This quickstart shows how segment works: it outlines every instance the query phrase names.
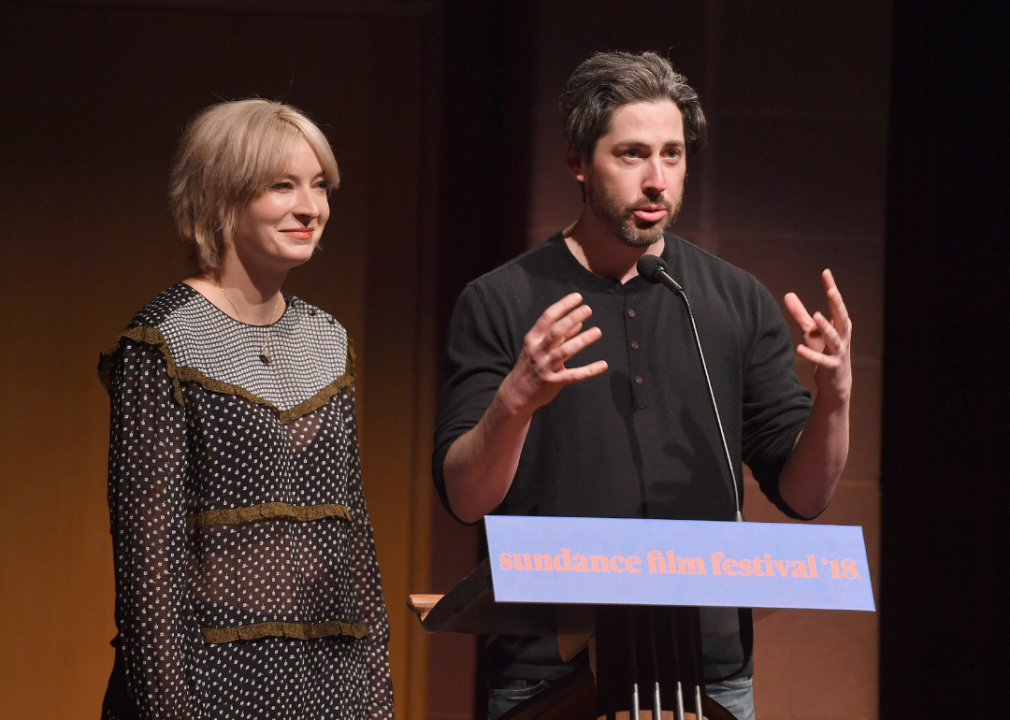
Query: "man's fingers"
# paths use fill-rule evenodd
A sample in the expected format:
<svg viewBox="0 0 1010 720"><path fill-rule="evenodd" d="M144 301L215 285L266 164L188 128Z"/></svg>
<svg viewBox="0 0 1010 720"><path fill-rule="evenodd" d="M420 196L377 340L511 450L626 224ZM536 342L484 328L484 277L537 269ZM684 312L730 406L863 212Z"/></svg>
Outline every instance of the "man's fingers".
<svg viewBox="0 0 1010 720"><path fill-rule="evenodd" d="M575 327L581 327L584 321L592 315L592 309L585 305L580 305L551 325L547 330L541 343L541 347L548 352L562 342L576 334L571 331Z"/></svg>
<svg viewBox="0 0 1010 720"><path fill-rule="evenodd" d="M840 323L843 328L849 320L849 316L841 294L838 289L830 269L825 269L822 273L822 280L829 303L831 311L832 318Z"/></svg>
<svg viewBox="0 0 1010 720"><path fill-rule="evenodd" d="M599 360L588 365L574 368L567 368L557 374L557 381L566 384L576 383L601 374L608 369L607 361Z"/></svg>
<svg viewBox="0 0 1010 720"><path fill-rule="evenodd" d="M799 345L797 348L797 354L806 360L817 366L834 370L841 366L841 358L837 355L829 355L814 350L805 345Z"/></svg>
<svg viewBox="0 0 1010 720"><path fill-rule="evenodd" d="M583 322L578 322L571 327L565 335L563 339L568 340L578 335L583 329Z"/></svg>
<svg viewBox="0 0 1010 720"><path fill-rule="evenodd" d="M548 356L552 367L556 367L562 364L586 347L600 339L602 332L598 327L593 327L568 340L553 350Z"/></svg>
<svg viewBox="0 0 1010 720"><path fill-rule="evenodd" d="M793 293L787 294L784 299L787 308L799 326L804 335L804 344L797 346L797 355L819 367L834 371L841 367L843 362L847 362L851 328L848 312L830 269L825 269L822 273L822 281L828 300L831 316L830 320L818 311L811 316L797 296Z"/></svg>
<svg viewBox="0 0 1010 720"><path fill-rule="evenodd" d="M828 349L834 354L838 352L842 344L842 339L836 328L820 312L816 312L814 316L814 320L820 332L820 336L825 342Z"/></svg>
<svg viewBox="0 0 1010 720"><path fill-rule="evenodd" d="M816 328L816 324L801 301L796 294L790 292L785 295L784 300L787 309L799 326L801 331L806 334L810 332Z"/></svg>
<svg viewBox="0 0 1010 720"><path fill-rule="evenodd" d="M541 335L546 333L551 326L582 303L582 295L578 293L573 293L566 296L546 309L534 325L532 329Z"/></svg>

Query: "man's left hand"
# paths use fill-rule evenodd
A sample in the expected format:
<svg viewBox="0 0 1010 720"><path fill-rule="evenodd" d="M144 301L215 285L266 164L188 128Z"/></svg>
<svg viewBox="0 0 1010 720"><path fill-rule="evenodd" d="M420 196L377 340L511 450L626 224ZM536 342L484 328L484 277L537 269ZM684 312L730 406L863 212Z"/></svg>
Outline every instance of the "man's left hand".
<svg viewBox="0 0 1010 720"><path fill-rule="evenodd" d="M831 317L830 321L817 311L811 316L804 305L795 293L788 293L784 298L786 307L803 332L804 343L797 346L797 355L814 364L818 396L826 395L842 403L847 403L851 391L852 379L850 353L852 323L830 269L825 269L821 276L829 304Z"/></svg>

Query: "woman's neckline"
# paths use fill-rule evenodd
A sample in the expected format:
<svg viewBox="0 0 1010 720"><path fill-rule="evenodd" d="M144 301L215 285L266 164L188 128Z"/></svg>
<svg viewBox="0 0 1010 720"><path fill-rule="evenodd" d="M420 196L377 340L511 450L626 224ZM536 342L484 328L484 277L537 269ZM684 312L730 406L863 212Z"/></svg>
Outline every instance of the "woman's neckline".
<svg viewBox="0 0 1010 720"><path fill-rule="evenodd" d="M209 298L196 288L181 280L177 285L183 287L197 296L207 305L215 311L237 325L250 328L270 328L278 324L287 316L288 312L292 305L291 301L291 297L281 291L284 307L283 312L271 323L259 325L245 322L233 317L219 307Z"/></svg>

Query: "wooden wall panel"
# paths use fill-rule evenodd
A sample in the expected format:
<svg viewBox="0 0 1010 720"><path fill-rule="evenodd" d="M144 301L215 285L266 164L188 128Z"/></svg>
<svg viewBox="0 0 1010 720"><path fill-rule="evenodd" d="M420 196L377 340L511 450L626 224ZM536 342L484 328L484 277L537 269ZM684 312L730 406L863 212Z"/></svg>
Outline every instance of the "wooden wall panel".
<svg viewBox="0 0 1010 720"><path fill-rule="evenodd" d="M413 22L388 22L372 39L373 62L370 79L372 88L395 87L397 92L372 93L369 155L372 159L367 207L366 340L368 358L361 416L366 429L362 437L363 473L372 479L367 489L380 501L371 503L372 525L383 528L383 538L377 538L391 633L391 655L400 659L394 670L394 685L401 689L396 710L411 718L424 718L427 688L427 635L406 604L409 593L427 592L430 576L430 530L433 489L429 471L434 420L434 210L438 191L425 170L435 158L434 122L428 102L435 88L427 74L435 64L430 34Z"/></svg>
<svg viewBox="0 0 1010 720"><path fill-rule="evenodd" d="M359 394L366 495L372 514L393 633L391 660L399 716L425 703L427 655L404 608L406 589L426 590L428 534L429 480L424 461L431 423L431 221L427 220L436 178L432 156L438 128L432 117L438 34L431 3L369 3L209 4L153 2L55 5L4 5L0 10L0 93L7 102L0 118L0 160L7 176L0 198L0 333L4 349L0 356L0 486L11 511L0 528L4 570L0 591L0 703L4 718L40 720L96 717L112 662L113 582L105 488L108 400L94 373L97 357L146 301L187 274L167 210L166 185L175 145L187 118L218 99L257 95L285 100L311 113L331 139L342 173L342 188L332 197L333 214L317 258L291 275L285 289L332 312L346 325L359 353ZM388 255L403 256L403 282L373 283L371 277L384 276Z"/></svg>

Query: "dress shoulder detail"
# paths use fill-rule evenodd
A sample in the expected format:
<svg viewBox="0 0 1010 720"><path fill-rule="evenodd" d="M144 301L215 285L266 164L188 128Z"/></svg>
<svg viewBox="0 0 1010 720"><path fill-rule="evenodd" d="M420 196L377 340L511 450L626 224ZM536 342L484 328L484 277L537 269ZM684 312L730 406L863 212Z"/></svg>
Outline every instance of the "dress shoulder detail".
<svg viewBox="0 0 1010 720"><path fill-rule="evenodd" d="M255 394L240 386L208 377L197 368L177 366L167 340L157 328L146 326L136 326L122 333L113 347L101 353L98 369L98 376L106 390L110 389L111 368L116 355L122 349L123 339L154 347L164 356L168 374L172 381L174 398L180 407L185 405L182 389L182 383L196 383L209 392L234 395L273 410L282 424L288 424L320 408L346 387L353 394L355 371L353 347L348 339L345 372L310 397L293 407L283 410L270 401Z"/></svg>

